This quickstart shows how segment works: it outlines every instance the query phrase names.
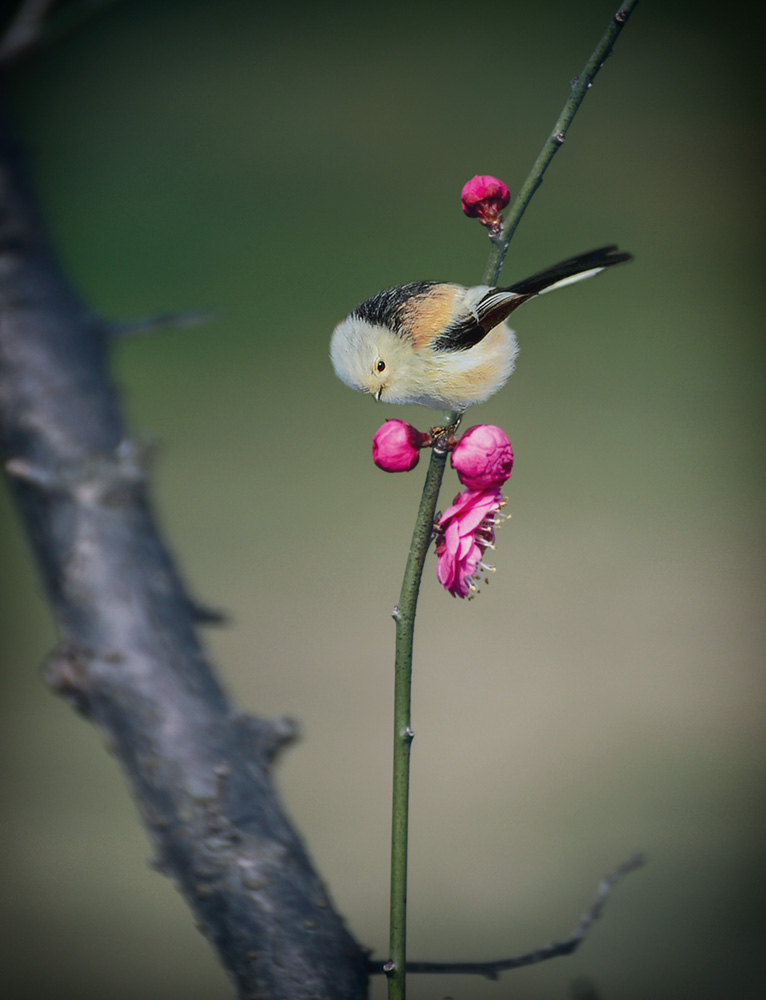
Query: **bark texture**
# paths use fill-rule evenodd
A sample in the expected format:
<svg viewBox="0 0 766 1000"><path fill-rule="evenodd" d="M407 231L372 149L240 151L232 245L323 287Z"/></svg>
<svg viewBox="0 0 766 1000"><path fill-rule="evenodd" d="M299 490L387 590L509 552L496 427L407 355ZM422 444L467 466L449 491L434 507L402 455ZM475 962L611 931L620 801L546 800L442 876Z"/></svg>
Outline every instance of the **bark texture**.
<svg viewBox="0 0 766 1000"><path fill-rule="evenodd" d="M200 613L187 593L153 519L146 488L147 453L127 435L109 368L109 327L74 294L51 247L6 115L0 114L0 445L61 638L47 665L47 682L105 733L128 778L143 819L155 843L157 867L169 875L188 902L202 931L212 942L240 997L274 1000L357 1000L367 995L367 959L334 910L300 840L283 813L269 774L274 756L294 735L291 722L247 717L236 712L216 679L196 634Z"/></svg>

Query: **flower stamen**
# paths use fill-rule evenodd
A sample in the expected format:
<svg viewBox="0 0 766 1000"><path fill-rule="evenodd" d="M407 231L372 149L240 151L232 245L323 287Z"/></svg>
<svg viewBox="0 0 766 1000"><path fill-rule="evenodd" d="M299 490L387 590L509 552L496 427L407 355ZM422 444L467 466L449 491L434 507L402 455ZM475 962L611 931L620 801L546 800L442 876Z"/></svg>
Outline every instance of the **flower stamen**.
<svg viewBox="0 0 766 1000"><path fill-rule="evenodd" d="M455 596L465 598L479 593L478 581L483 578L488 584L489 574L495 573L495 567L485 562L483 558L486 549L495 549L494 518L503 500L499 486L478 490L467 489L457 496L452 506L446 510L437 523L437 577L444 587Z"/></svg>

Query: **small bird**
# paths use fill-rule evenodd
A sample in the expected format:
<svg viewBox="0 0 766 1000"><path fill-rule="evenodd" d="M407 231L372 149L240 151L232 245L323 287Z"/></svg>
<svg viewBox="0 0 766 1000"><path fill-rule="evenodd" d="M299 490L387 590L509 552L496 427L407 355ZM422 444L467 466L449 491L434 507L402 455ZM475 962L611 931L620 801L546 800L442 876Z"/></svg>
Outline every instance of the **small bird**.
<svg viewBox="0 0 766 1000"><path fill-rule="evenodd" d="M371 395L378 401L400 404L419 404L433 408L463 412L468 406L483 402L503 386L512 373L518 349L515 335L506 322L510 314L529 299L596 274L609 267L632 259L631 255L610 245L569 259L504 289L481 285L469 288L456 284L421 280L386 290L367 300L336 326L331 338L330 357L337 376L352 388Z"/></svg>

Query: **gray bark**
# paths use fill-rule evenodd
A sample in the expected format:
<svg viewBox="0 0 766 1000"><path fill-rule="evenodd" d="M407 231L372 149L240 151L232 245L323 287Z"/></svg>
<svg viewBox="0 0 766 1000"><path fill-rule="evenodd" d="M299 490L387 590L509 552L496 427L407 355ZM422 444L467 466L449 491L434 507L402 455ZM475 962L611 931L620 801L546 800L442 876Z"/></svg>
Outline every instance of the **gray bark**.
<svg viewBox="0 0 766 1000"><path fill-rule="evenodd" d="M47 664L46 681L105 733L128 778L135 800L155 845L157 868L169 875L188 902L202 931L212 942L240 997L274 1000L359 1000L367 995L367 958L337 916L300 840L283 813L269 773L276 753L294 736L289 721L252 718L238 713L220 686L195 633L200 617L158 532L147 496L145 451L130 440L109 371L109 326L87 309L69 285L52 250L6 118L0 118L0 446L61 639Z"/></svg>

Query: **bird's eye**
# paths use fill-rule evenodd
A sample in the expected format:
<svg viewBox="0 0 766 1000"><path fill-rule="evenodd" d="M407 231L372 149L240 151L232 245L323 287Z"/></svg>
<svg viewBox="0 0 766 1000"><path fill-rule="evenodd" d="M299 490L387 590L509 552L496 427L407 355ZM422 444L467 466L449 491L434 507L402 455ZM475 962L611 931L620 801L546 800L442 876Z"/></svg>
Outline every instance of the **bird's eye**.
<svg viewBox="0 0 766 1000"><path fill-rule="evenodd" d="M382 373L386 368L386 363L381 359L377 359L375 366L375 371L378 373Z"/></svg>

